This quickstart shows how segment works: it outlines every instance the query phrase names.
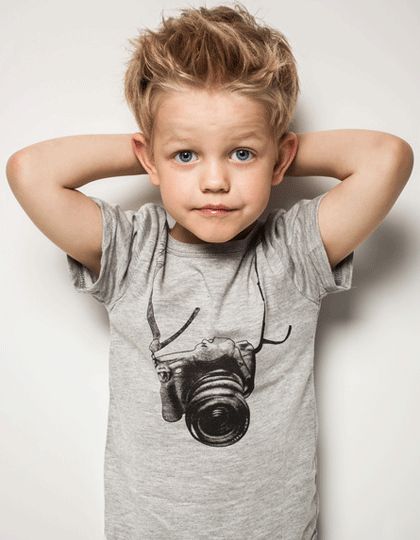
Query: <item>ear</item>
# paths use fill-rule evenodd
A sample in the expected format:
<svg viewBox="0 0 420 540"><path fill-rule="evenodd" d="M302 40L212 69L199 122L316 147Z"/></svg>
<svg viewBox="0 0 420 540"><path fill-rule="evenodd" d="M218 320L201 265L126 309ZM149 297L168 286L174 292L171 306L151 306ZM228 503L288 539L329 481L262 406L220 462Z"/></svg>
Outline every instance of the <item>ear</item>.
<svg viewBox="0 0 420 540"><path fill-rule="evenodd" d="M298 149L298 138L295 132L286 132L280 140L280 145L278 149L278 157L273 170L272 185L278 185L283 181L285 173L293 160L294 159Z"/></svg>
<svg viewBox="0 0 420 540"><path fill-rule="evenodd" d="M134 133L131 138L132 148L134 153L146 172L149 176L151 181L154 185L159 186L160 182L155 165L152 153L151 145L146 139L143 133Z"/></svg>

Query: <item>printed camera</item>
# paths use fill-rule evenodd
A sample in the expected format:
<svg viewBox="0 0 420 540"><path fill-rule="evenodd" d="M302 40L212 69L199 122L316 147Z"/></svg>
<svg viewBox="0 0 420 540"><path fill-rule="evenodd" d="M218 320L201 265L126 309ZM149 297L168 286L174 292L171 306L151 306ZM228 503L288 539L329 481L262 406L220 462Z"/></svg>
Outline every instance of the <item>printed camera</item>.
<svg viewBox="0 0 420 540"><path fill-rule="evenodd" d="M185 412L186 424L192 436L199 441L210 446L228 446L238 441L247 431L250 420L249 408L245 398L250 395L254 387L255 365L255 354L253 346L247 340L235 342L228 338L216 337L202 340L193 350L179 351L154 357L156 371L161 385L160 392L162 404L162 417L166 422L177 422Z"/></svg>

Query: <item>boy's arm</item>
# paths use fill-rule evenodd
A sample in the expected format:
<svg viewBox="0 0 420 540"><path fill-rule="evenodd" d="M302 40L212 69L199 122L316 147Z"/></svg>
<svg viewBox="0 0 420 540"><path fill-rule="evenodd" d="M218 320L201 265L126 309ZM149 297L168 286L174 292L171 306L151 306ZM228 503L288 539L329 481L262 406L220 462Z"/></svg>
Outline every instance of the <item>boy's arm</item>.
<svg viewBox="0 0 420 540"><path fill-rule="evenodd" d="M289 176L331 176L342 181L327 192L319 205L319 228L331 267L333 268L369 236L379 225L393 206L409 178L412 171L414 159L412 148L405 140L388 133L367 130L344 129L339 130L312 132L297 134L299 142L297 154L285 174Z"/></svg>
<svg viewBox="0 0 420 540"><path fill-rule="evenodd" d="M53 242L65 252L84 265L95 274L99 276L102 246L102 221L101 210L94 201L76 189L94 180L102 178L126 175L146 174L133 151L132 134L101 134L99 135L78 135L46 140L21 149L10 156L6 166L6 175L13 193L24 210L36 226Z"/></svg>

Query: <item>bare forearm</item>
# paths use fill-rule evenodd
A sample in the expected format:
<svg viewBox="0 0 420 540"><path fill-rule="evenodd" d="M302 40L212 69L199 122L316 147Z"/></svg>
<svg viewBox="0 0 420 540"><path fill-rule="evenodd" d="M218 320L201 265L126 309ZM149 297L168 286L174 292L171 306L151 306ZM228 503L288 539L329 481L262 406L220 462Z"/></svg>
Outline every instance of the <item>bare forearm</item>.
<svg viewBox="0 0 420 540"><path fill-rule="evenodd" d="M22 165L16 168L21 176L27 176L35 180L39 179L43 182L52 182L63 187L75 189L97 179L117 176L146 174L132 149L131 134L95 134L91 135L74 135L42 141L24 148L15 154Z"/></svg>
<svg viewBox="0 0 420 540"><path fill-rule="evenodd" d="M332 177L343 180L365 166L372 166L373 159L379 159L385 154L380 150L386 148L385 144L400 138L388 133L377 131L358 129L343 129L326 131L308 132L297 134L299 142L297 154L285 174L289 176L321 176Z"/></svg>

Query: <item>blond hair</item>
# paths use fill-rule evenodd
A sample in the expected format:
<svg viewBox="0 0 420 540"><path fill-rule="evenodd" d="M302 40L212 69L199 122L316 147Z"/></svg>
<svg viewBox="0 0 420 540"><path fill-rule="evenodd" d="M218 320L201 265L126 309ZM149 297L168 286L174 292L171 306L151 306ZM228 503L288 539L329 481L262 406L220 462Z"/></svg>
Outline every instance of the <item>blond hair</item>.
<svg viewBox="0 0 420 540"><path fill-rule="evenodd" d="M165 91L178 91L186 88L197 89L231 91L254 99L264 105L274 138L277 143L287 130L295 109L298 94L300 90L296 62L287 39L281 32L266 25L260 25L242 4L236 1L232 7L221 5L211 8L203 7L182 9L179 16L166 18L162 14L162 23L156 31L146 28L140 31L138 36L128 40L133 47L124 78L125 98L136 119L138 125L148 143L153 141L153 121L159 96L164 95Z"/></svg>

